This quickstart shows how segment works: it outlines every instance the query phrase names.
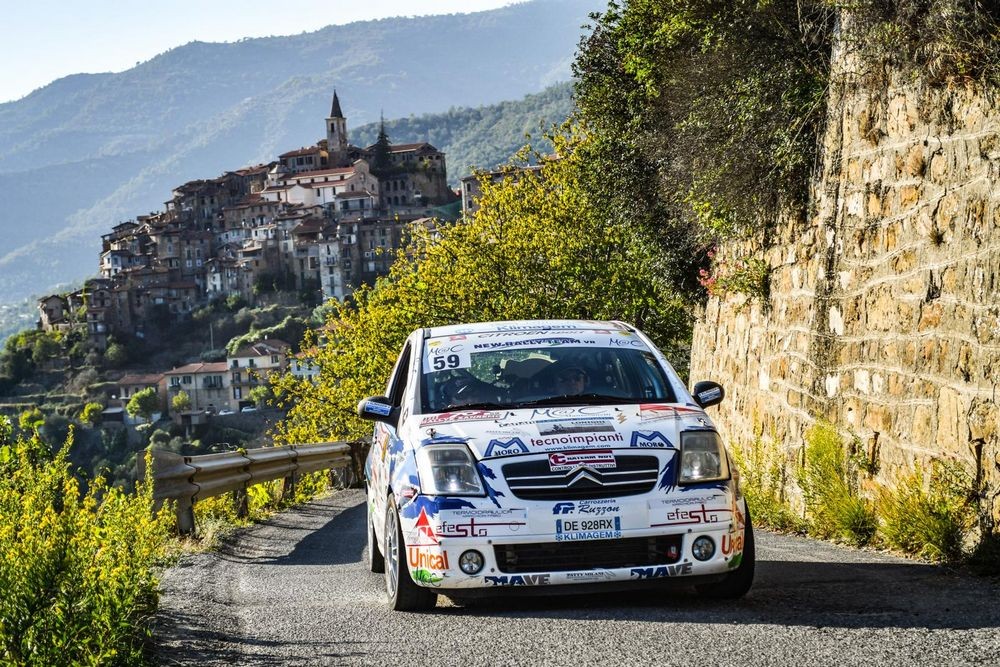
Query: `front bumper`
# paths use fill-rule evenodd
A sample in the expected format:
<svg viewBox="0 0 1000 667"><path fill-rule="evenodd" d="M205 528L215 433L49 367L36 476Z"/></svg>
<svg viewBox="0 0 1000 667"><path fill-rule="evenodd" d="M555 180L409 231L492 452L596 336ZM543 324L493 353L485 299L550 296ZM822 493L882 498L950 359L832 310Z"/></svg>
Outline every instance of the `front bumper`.
<svg viewBox="0 0 1000 667"><path fill-rule="evenodd" d="M594 587L628 588L716 581L740 565L742 555L745 503L734 496L731 483L702 489L688 488L673 493L575 502L522 502L515 508L499 508L486 502L460 501L468 507L455 508L455 500L418 496L403 516L408 568L416 584L447 591L489 594L497 589L571 586L579 593ZM469 575L458 568L461 555L470 550L480 553L484 565L480 571ZM695 558L692 548L695 539L709 537L716 550L706 561Z"/></svg>

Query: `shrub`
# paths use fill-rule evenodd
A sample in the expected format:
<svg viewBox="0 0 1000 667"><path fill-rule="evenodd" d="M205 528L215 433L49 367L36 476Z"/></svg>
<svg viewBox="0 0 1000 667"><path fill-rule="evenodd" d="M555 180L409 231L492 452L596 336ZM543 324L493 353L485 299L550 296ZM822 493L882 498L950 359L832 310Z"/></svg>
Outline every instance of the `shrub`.
<svg viewBox="0 0 1000 667"><path fill-rule="evenodd" d="M785 462L775 442L757 436L750 445L734 445L730 449L740 475L741 487L756 524L783 531L796 531L804 528L804 521L794 513L788 505L784 496L784 490L786 479Z"/></svg>
<svg viewBox="0 0 1000 667"><path fill-rule="evenodd" d="M154 515L150 484L142 485L134 495L107 486L103 479L97 479L82 493L66 459L71 440L54 457L38 438L14 439L9 422L0 419L0 654L13 664L141 664L142 647L149 634L146 623L157 603L157 582L152 569L163 553L172 516L166 511Z"/></svg>
<svg viewBox="0 0 1000 667"><path fill-rule="evenodd" d="M954 464L938 461L933 464L929 475L919 469L897 481L894 487L884 489L878 494L877 505L880 518L879 533L888 545L913 555L935 561L957 561L962 557L965 538L974 527L976 520L975 506L972 500L972 480L966 471Z"/></svg>
<svg viewBox="0 0 1000 667"><path fill-rule="evenodd" d="M842 539L857 546L868 544L875 536L877 525L875 513L871 503L859 496L857 489L857 470L850 463L841 438L833 426L827 423L819 422L809 429L806 434L805 461L799 471L799 484L802 489L810 522L809 530L818 537Z"/></svg>

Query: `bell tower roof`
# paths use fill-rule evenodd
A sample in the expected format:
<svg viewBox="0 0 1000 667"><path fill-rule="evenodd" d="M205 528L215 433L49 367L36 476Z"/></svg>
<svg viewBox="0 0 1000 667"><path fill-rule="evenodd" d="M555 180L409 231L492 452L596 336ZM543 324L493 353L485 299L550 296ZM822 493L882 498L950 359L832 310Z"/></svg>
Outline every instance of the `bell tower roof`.
<svg viewBox="0 0 1000 667"><path fill-rule="evenodd" d="M330 115L331 118L344 118L338 96L335 89L333 97Z"/></svg>

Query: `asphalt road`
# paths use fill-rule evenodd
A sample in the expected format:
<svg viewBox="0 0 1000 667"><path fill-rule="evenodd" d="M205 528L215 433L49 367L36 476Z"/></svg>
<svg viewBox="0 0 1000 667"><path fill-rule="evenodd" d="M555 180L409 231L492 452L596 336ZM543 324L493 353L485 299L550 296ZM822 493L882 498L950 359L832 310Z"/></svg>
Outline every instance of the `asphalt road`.
<svg viewBox="0 0 1000 667"><path fill-rule="evenodd" d="M567 665L1000 665L1000 581L974 578L906 560L805 539L757 532L757 580L749 596L733 604L702 600L692 594L617 594L481 601L466 608L441 598L432 614L391 613L384 605L382 577L368 573L363 564L365 507L362 491L347 491L282 514L237 535L219 552L186 557L162 576L161 608L154 630L158 663L168 665Z"/></svg>

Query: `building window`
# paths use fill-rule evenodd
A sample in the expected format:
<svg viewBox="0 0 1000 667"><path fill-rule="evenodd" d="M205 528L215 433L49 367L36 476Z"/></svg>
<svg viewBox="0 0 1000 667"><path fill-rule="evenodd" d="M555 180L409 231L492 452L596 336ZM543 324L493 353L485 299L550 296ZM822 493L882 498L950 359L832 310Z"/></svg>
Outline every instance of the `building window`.
<svg viewBox="0 0 1000 667"><path fill-rule="evenodd" d="M183 376L182 383L186 385L188 385L192 384L192 380L191 376Z"/></svg>

